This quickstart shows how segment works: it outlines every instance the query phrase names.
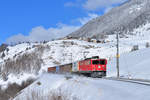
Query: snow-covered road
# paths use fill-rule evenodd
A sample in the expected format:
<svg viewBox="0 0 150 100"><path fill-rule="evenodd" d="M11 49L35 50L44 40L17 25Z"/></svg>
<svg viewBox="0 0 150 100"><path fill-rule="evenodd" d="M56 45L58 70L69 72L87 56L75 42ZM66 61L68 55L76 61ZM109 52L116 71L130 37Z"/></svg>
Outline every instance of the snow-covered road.
<svg viewBox="0 0 150 100"><path fill-rule="evenodd" d="M97 79L82 77L77 76L73 76L71 79L67 80L64 75L58 75L48 74L44 74L35 82L30 86L24 90L23 91L17 98L19 97L20 98L24 97L24 94L28 93L29 95L31 89L37 91L43 91L44 95L46 96L49 91L57 90L60 89L64 92L68 92L71 93L71 96L75 96L79 98L81 100L150 100L150 94L149 96L150 90L150 86L146 86L138 84L132 83L123 82L110 80L102 79ZM41 82L41 85L37 85L37 82ZM21 99L24 100L26 99Z"/></svg>

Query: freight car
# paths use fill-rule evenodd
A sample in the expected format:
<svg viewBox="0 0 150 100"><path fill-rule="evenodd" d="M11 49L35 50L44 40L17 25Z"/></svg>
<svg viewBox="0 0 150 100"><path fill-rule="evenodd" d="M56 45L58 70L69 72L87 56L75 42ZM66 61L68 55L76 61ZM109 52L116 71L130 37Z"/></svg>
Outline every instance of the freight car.
<svg viewBox="0 0 150 100"><path fill-rule="evenodd" d="M69 72L74 73L81 74L93 77L102 77L106 76L106 70L107 60L105 59L100 59L97 57L91 57L93 58L88 58L84 60L79 61L72 63L64 65L56 66L57 67L52 67L48 68L48 72L64 73Z"/></svg>
<svg viewBox="0 0 150 100"><path fill-rule="evenodd" d="M48 72L51 73L68 73L72 72L72 63L70 63L68 64L62 65L51 67L48 68Z"/></svg>

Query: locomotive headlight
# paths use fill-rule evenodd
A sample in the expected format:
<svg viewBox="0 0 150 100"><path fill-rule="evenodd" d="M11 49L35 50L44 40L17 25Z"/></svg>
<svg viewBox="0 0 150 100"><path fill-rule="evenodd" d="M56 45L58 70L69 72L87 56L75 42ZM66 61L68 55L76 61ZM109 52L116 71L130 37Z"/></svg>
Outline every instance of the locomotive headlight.
<svg viewBox="0 0 150 100"><path fill-rule="evenodd" d="M100 66L97 67L100 68Z"/></svg>

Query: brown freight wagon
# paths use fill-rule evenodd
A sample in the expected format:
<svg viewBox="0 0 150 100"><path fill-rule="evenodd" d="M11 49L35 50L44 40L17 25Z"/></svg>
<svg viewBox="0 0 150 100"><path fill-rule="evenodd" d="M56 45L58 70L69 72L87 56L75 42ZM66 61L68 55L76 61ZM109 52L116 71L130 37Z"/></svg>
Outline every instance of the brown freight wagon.
<svg viewBox="0 0 150 100"><path fill-rule="evenodd" d="M59 67L59 71L60 73L71 72L72 70L72 63L64 65L62 65Z"/></svg>
<svg viewBox="0 0 150 100"><path fill-rule="evenodd" d="M72 63L69 64L61 65L53 67L49 67L48 70L49 73L67 73L72 71Z"/></svg>
<svg viewBox="0 0 150 100"><path fill-rule="evenodd" d="M48 70L48 72L53 73L57 72L56 71L56 67L49 67Z"/></svg>

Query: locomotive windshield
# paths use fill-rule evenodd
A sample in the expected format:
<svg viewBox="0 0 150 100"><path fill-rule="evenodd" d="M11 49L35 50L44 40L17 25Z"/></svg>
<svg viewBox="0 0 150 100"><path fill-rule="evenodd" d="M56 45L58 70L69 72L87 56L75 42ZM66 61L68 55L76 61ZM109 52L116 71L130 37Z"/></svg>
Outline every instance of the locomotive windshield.
<svg viewBox="0 0 150 100"><path fill-rule="evenodd" d="M92 61L92 64L96 65L100 63L101 62L97 60L93 60L95 61Z"/></svg>
<svg viewBox="0 0 150 100"><path fill-rule="evenodd" d="M100 60L100 64L103 65L105 65L105 60Z"/></svg>
<svg viewBox="0 0 150 100"><path fill-rule="evenodd" d="M98 64L105 65L105 60L94 60L93 59L92 64L97 65Z"/></svg>

